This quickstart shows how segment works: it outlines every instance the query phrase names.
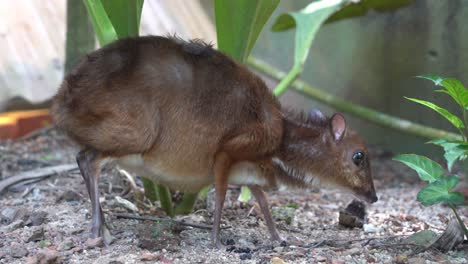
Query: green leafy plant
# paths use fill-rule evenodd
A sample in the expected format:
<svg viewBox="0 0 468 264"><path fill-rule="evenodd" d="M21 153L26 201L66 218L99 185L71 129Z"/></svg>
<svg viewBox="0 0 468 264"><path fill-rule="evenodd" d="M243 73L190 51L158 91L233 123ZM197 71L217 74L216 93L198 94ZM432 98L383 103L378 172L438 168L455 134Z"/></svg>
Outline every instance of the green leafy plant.
<svg viewBox="0 0 468 264"><path fill-rule="evenodd" d="M428 142L443 147L445 153L444 157L447 163L447 167L449 172L451 171L454 163L458 160L464 160L468 154L468 143L467 139L468 131L467 113L468 109L468 91L459 80L451 78L444 78L433 75L423 75L417 77L430 80L442 88L435 92L444 93L448 95L456 102L460 110L461 118L442 107L428 101L412 98L406 98L409 100L425 106L437 112L452 124L460 133L462 140L455 140L440 138ZM425 206L433 205L439 203L447 204L453 211L458 221L466 236L468 237L468 230L459 215L456 209L456 205L463 203L464 197L461 193L452 191L460 180L456 175L445 175L444 170L440 164L424 156L413 154L400 154L393 159L403 163L416 171L420 178L428 183L417 195L417 200Z"/></svg>

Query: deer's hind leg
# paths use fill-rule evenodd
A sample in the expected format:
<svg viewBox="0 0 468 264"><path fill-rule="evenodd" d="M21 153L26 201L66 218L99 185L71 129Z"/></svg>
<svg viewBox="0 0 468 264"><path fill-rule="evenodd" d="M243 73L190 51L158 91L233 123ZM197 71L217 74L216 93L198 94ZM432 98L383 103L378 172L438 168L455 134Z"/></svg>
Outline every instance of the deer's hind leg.
<svg viewBox="0 0 468 264"><path fill-rule="evenodd" d="M76 158L80 171L85 182L90 199L92 207L91 233L90 236L91 238L95 238L102 237L105 244L109 244L113 241L113 237L111 235L105 223L105 219L102 211L99 199L99 190L98 186L100 171L100 162L104 156L100 152L89 148L85 148L77 154Z"/></svg>

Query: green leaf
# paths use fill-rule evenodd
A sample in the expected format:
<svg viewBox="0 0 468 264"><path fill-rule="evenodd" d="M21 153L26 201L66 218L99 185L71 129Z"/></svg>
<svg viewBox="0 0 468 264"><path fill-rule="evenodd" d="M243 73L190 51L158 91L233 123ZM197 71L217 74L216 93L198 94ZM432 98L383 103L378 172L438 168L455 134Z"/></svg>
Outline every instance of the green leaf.
<svg viewBox="0 0 468 264"><path fill-rule="evenodd" d="M447 94L451 96L454 100L456 102L463 108L464 108L468 107L468 90L464 87L462 83L456 79L452 78L446 78L441 83L444 88L447 88L444 90L438 90L438 92L442 92Z"/></svg>
<svg viewBox="0 0 468 264"><path fill-rule="evenodd" d="M118 39L117 34L113 26L101 1L99 0L84 0L84 4L85 4L99 42L101 46L103 46Z"/></svg>
<svg viewBox="0 0 468 264"><path fill-rule="evenodd" d="M246 203L251 199L251 193L247 186L242 186L241 188L241 192L238 198L238 201Z"/></svg>
<svg viewBox="0 0 468 264"><path fill-rule="evenodd" d="M457 192L450 192L456 186L459 181L459 178L453 175L450 175L446 177L442 177L436 181L430 183L420 190L417 196L417 200L426 206L438 203L459 204L463 203L464 197L461 193Z"/></svg>
<svg viewBox="0 0 468 264"><path fill-rule="evenodd" d="M458 129L462 129L464 128L464 124L463 123L458 117L451 113L447 110L436 105L430 102L413 98L412 98L404 97L409 100L426 106L432 109L437 112L444 117Z"/></svg>
<svg viewBox="0 0 468 264"><path fill-rule="evenodd" d="M420 75L415 77L425 79L433 81L435 85L440 86L441 86L442 82L444 79L445 78L435 75L427 74L429 75Z"/></svg>
<svg viewBox="0 0 468 264"><path fill-rule="evenodd" d="M402 154L393 158L393 160L399 161L403 163L411 168L416 171L421 179L426 181L433 182L440 178L444 172L443 168L437 163L426 157L415 154Z"/></svg>
<svg viewBox="0 0 468 264"><path fill-rule="evenodd" d="M238 0L234 1L230 0L215 0L215 11L218 46L219 50L224 52L241 62L244 62L250 53L264 25L278 5L279 0Z"/></svg>
<svg viewBox="0 0 468 264"><path fill-rule="evenodd" d="M303 69L303 66L314 38L320 27L329 17L341 7L345 0L323 0L313 2L300 11L286 13L279 16L272 27L272 31L282 31L295 26L296 27L295 38L294 61L293 66L286 76L277 86L274 90L274 94L278 96L285 92L291 83L299 76Z"/></svg>
<svg viewBox="0 0 468 264"><path fill-rule="evenodd" d="M101 46L103 46L118 39L133 36L138 36L142 8L144 0L84 0L89 15Z"/></svg>
<svg viewBox="0 0 468 264"><path fill-rule="evenodd" d="M303 9L296 12L290 12L280 15L276 20L272 28L273 31L280 31L288 29L295 25L296 26L295 43L295 49L294 64L303 64L308 54L309 49L316 34L321 25L335 12L338 10L345 1L343 0L324 0L320 1L316 1L311 3Z"/></svg>
<svg viewBox="0 0 468 264"><path fill-rule="evenodd" d="M138 36L141 13L143 2L143 0L101 0L101 1L112 24L119 38L131 37Z"/></svg>
<svg viewBox="0 0 468 264"><path fill-rule="evenodd" d="M343 19L354 18L352 17L362 16L366 14L370 11L385 12L393 11L400 8L408 5L414 2L414 0L362 0L360 1L354 1L341 9L330 17L325 23L330 23L338 21Z"/></svg>
<svg viewBox="0 0 468 264"><path fill-rule="evenodd" d="M432 245L433 242L438 238L438 234L431 230L423 230L413 234L407 238L406 237L405 242L418 245L421 246L427 246Z"/></svg>
<svg viewBox="0 0 468 264"><path fill-rule="evenodd" d="M433 144L443 147L445 153L444 154L444 158L445 158L447 162L447 166L449 171L451 170L453 165L456 161L460 159L460 160L465 159L468 155L468 142L451 140L443 139L437 139L427 142Z"/></svg>

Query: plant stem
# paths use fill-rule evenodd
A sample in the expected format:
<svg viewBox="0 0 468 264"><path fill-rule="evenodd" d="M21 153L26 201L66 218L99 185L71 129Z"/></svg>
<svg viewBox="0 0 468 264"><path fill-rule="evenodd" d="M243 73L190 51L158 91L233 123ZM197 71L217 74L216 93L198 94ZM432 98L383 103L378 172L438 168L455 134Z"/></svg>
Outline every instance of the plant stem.
<svg viewBox="0 0 468 264"><path fill-rule="evenodd" d="M187 214L191 213L195 204L197 200L198 195L196 192L195 194L191 193L184 193L182 199L175 209L175 215L183 214Z"/></svg>
<svg viewBox="0 0 468 264"><path fill-rule="evenodd" d="M152 202L154 202L158 200L158 193L155 187L155 183L152 181L144 177L142 177L142 180L144 188L145 196Z"/></svg>
<svg viewBox="0 0 468 264"><path fill-rule="evenodd" d="M465 128L462 132L461 134L463 138L463 141L466 141L468 136L468 127L467 116L466 112L463 108L462 106L463 120Z"/></svg>
<svg viewBox="0 0 468 264"><path fill-rule="evenodd" d="M391 128L400 131L410 134L426 138L444 138L454 140L462 140L459 135L430 127L425 126L403 119L391 116L374 110L369 108L360 106L346 101L322 90L312 86L299 79L290 86L296 91L311 98L331 106L341 111L349 113L355 116L372 122L378 125ZM279 80L283 79L286 75L285 73L258 59L250 57L247 62L251 66L257 70L275 79Z"/></svg>
<svg viewBox="0 0 468 264"><path fill-rule="evenodd" d="M280 83L276 86L273 92L275 96L281 96L298 77L301 73L303 69L302 65L294 65L292 69L289 71L285 77L281 79Z"/></svg>
<svg viewBox="0 0 468 264"><path fill-rule="evenodd" d="M172 217L174 216L174 212L172 203L172 199L170 190L166 187L158 184L156 188L157 188L159 196L160 202L161 202L161 206L168 216Z"/></svg>
<svg viewBox="0 0 468 264"><path fill-rule="evenodd" d="M453 204L449 204L449 206L453 211L460 225L463 230L466 237L468 238L468 230L465 225L458 213L455 206Z"/></svg>

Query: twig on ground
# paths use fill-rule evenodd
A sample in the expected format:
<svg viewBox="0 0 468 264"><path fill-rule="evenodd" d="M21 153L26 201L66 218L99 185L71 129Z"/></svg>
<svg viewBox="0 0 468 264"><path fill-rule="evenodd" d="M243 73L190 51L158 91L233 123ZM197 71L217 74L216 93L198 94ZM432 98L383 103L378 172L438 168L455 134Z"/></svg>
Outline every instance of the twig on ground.
<svg viewBox="0 0 468 264"><path fill-rule="evenodd" d="M118 217L117 218L131 219L138 220L146 221L144 220L155 221L166 221L174 223L180 225L184 226L188 226L201 229L209 230L213 229L211 225L207 225L192 223L185 222L167 218L161 218L146 216L142 216L126 214L117 214L115 213L111 215ZM225 229L229 227L227 227L222 227L222 229Z"/></svg>
<svg viewBox="0 0 468 264"><path fill-rule="evenodd" d="M47 133L54 128L56 127L54 126L48 126L43 128L35 130L19 138L20 141L33 139L39 136L43 135Z"/></svg>
<svg viewBox="0 0 468 264"><path fill-rule="evenodd" d="M79 167L75 164L64 164L62 165L44 167L24 172L14 176L8 177L0 182L0 193L9 187L20 182L48 177L55 174L63 172L77 169Z"/></svg>
<svg viewBox="0 0 468 264"><path fill-rule="evenodd" d="M300 247L307 248L315 248L319 247L323 245L325 246L329 246L338 247L340 244L349 245L349 243L364 241L365 241L363 245L361 246L366 246L373 240L390 239L407 236L409 235L393 235L395 236L375 237L366 238L358 239L350 239L352 240L344 239L324 240L323 240L306 245Z"/></svg>

